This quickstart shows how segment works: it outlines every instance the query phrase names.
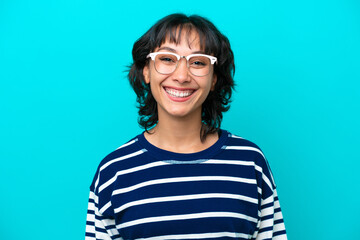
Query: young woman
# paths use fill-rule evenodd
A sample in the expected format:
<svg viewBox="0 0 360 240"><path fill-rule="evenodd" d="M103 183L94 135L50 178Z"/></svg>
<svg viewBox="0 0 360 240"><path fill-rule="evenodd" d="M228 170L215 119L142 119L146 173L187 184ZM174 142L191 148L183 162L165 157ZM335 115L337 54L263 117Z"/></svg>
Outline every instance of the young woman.
<svg viewBox="0 0 360 240"><path fill-rule="evenodd" d="M91 185L86 232L86 239L235 239L287 239L275 185L270 169L262 152L255 144L220 128L222 113L228 110L233 86L234 60L228 39L208 20L199 16L186 16L182 14L172 14L160 20L152 27L133 45L133 63L128 75L131 85L136 93L139 106L139 122L145 131L111 153L101 162Z"/></svg>

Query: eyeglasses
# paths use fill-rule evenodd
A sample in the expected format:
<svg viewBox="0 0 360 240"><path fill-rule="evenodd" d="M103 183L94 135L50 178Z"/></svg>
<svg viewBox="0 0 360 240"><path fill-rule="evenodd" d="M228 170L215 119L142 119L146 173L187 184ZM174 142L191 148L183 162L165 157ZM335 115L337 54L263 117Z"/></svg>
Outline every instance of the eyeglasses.
<svg viewBox="0 0 360 240"><path fill-rule="evenodd" d="M155 63L155 68L158 73L163 74L169 74L173 73L176 69L178 65L181 58L185 58L187 61L187 66L191 74L198 76L204 76L209 74L212 66L217 60L217 58L213 56L202 54L193 54L186 56L181 56L177 54L169 52L155 52L147 55L147 58L151 58Z"/></svg>

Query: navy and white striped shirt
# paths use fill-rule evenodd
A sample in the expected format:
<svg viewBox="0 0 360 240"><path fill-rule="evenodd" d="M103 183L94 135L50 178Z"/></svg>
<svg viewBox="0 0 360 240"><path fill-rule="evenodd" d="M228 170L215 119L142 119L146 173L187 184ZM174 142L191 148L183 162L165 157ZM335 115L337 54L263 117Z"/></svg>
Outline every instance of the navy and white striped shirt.
<svg viewBox="0 0 360 240"><path fill-rule="evenodd" d="M166 151L151 145L145 138L142 133L110 154L101 162L91 185L87 219L86 240L103 239L135 239L152 240L175 239L253 239L261 240L268 239L287 240L285 228L274 181L268 164L261 150L251 142L222 130L219 140L212 147L197 153L183 154Z"/></svg>

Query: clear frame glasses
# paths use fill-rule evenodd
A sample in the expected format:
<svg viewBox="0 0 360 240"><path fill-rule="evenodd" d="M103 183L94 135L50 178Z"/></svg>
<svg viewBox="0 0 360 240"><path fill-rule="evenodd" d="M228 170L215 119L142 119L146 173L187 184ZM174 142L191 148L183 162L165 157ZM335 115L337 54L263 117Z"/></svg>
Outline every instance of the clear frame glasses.
<svg viewBox="0 0 360 240"><path fill-rule="evenodd" d="M205 76L209 74L212 66L217 60L217 58L213 56L202 54L193 54L186 56L181 56L175 53L169 52L154 52L147 55L147 58L151 58L154 62L155 68L158 73L163 74L169 74L173 73L176 69L178 65L181 58L185 58L187 62L187 66L190 73L196 76Z"/></svg>

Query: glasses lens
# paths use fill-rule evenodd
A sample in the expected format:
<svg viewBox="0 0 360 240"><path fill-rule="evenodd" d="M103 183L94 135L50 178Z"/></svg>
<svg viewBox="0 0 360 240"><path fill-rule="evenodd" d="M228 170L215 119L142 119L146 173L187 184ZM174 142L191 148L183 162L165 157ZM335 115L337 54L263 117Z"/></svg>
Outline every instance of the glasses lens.
<svg viewBox="0 0 360 240"><path fill-rule="evenodd" d="M169 74L173 73L176 69L178 64L178 60L176 56L171 54L165 53L160 53L156 55L155 60L155 69L161 74ZM204 76L210 73L211 63L211 61L209 57L199 55L201 56L194 56L189 59L187 64L190 72L194 75L197 76Z"/></svg>
<svg viewBox="0 0 360 240"><path fill-rule="evenodd" d="M210 72L211 62L209 58L205 56L195 56L190 58L188 64L190 72L194 75L199 76L204 76L208 74Z"/></svg>
<svg viewBox="0 0 360 240"><path fill-rule="evenodd" d="M158 54L155 59L155 67L158 72L162 74L169 74L175 71L177 64L178 60L177 60L176 56L169 54Z"/></svg>

